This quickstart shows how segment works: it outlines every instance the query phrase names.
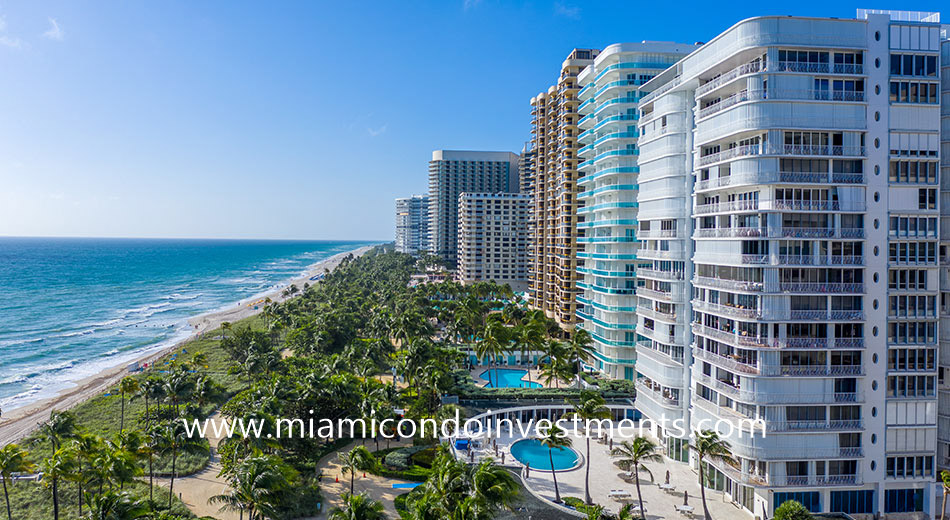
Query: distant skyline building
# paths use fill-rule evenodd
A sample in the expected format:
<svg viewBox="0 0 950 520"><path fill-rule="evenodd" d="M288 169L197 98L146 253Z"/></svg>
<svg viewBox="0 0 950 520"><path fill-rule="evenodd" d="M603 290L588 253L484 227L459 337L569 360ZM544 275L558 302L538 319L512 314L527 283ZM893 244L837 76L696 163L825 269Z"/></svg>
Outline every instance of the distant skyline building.
<svg viewBox="0 0 950 520"><path fill-rule="evenodd" d="M490 281L510 285L514 292L524 292L527 288L527 263L528 211L530 204L530 196L522 194L500 193L464 193L460 196L459 209L459 233L457 278L461 283L466 284L482 281Z"/></svg>
<svg viewBox="0 0 950 520"><path fill-rule="evenodd" d="M579 166L577 271L579 276L576 314L582 328L592 334L595 350L593 363L597 369L613 378L635 380L636 342L646 338L637 338L637 286L645 290L670 281L664 274L657 279L650 260L638 259L638 152L637 103L642 94L638 88L697 47L693 45L662 42L617 43L608 46L577 77L580 88L579 155L583 161ZM672 304L660 303L651 308L644 307L639 311L662 320L672 319ZM649 230L648 236L659 236L665 231ZM638 282L638 271L644 268L645 277Z"/></svg>
<svg viewBox="0 0 950 520"><path fill-rule="evenodd" d="M938 257L941 181L937 178L940 152L939 13L859 10L857 19L766 16L742 20L643 86L650 93L639 101L639 258L652 264L638 276L651 285L638 288L637 336L637 404L670 458L698 465L683 433L663 426L682 419L688 433L716 424L737 463L703 461L711 485L757 518L772 518L778 505L794 499L813 512L842 512L867 518L929 518L941 503L937 489L938 437L948 438L945 430L938 431L938 387L945 396L946 379L938 383L938 311L942 274Z"/></svg>
<svg viewBox="0 0 950 520"><path fill-rule="evenodd" d="M577 76L601 52L596 49L574 49L561 64L557 81L546 90L530 99L532 120L532 147L536 154L533 171L532 212L532 237L529 249L529 303L532 307L543 310L546 316L555 320L564 329L572 330L576 322L577 268L577 218L578 138L579 105Z"/></svg>
<svg viewBox="0 0 950 520"><path fill-rule="evenodd" d="M410 197L396 199L395 240L395 248L397 252L416 255L429 250L429 197L425 195L414 195Z"/></svg>
<svg viewBox="0 0 950 520"><path fill-rule="evenodd" d="M459 198L462 193L519 193L519 155L511 152L483 151L435 150L429 165L429 233L430 239L429 250L454 267L457 260L459 239L458 230L458 216Z"/></svg>

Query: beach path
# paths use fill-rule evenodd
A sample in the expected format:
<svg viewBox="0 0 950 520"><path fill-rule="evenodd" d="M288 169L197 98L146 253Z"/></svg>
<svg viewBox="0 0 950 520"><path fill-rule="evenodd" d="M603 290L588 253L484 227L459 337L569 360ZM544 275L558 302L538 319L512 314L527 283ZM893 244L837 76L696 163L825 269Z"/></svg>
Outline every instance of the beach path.
<svg viewBox="0 0 950 520"><path fill-rule="evenodd" d="M214 455L210 463L200 472L193 475L176 479L175 488L184 504L198 517L208 516L221 520L239 520L239 513L231 511L220 511L220 504L209 504L209 499L213 496L224 494L228 488L228 483L224 478L219 476L221 469L220 461L216 452L219 444L223 437L214 435L214 428L208 428L206 437L213 449ZM220 419L220 415L216 412L208 419L216 421ZM168 479L162 479L162 485L168 486Z"/></svg>

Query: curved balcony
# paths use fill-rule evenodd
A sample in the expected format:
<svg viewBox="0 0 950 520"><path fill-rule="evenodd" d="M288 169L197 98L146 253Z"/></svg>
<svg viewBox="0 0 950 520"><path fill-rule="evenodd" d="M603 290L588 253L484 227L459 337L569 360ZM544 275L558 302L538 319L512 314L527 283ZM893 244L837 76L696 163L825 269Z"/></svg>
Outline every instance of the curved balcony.
<svg viewBox="0 0 950 520"><path fill-rule="evenodd" d="M692 284L696 285L738 292L762 292L764 289L764 284L761 282L733 280L701 276L694 276Z"/></svg>
<svg viewBox="0 0 950 520"><path fill-rule="evenodd" d="M675 312L664 312L647 307L639 306L636 310L637 314L646 317L671 324L676 322L677 316Z"/></svg>
<svg viewBox="0 0 950 520"><path fill-rule="evenodd" d="M864 321L864 314L863 310L789 310L787 319L795 321Z"/></svg>
<svg viewBox="0 0 950 520"><path fill-rule="evenodd" d="M692 353L694 358L714 363L722 367L736 371L744 374L751 375L759 374L759 370L757 366L741 362L736 358L727 357L699 348L693 348Z"/></svg>
<svg viewBox="0 0 950 520"><path fill-rule="evenodd" d="M637 277L668 281L682 281L684 278L684 273L681 271L662 271L649 268L639 268L636 272Z"/></svg>
<svg viewBox="0 0 950 520"><path fill-rule="evenodd" d="M634 226L638 225L638 219L609 219L607 220L595 220L582 222L577 224L577 228L594 228L616 226Z"/></svg>
<svg viewBox="0 0 950 520"><path fill-rule="evenodd" d="M674 303L674 297L673 293L659 291L643 287L637 288L637 295L643 297L652 299L658 301L670 303Z"/></svg>
<svg viewBox="0 0 950 520"><path fill-rule="evenodd" d="M743 185L778 184L784 183L793 184L865 184L865 176L861 173L834 173L830 174L824 173L792 172L761 172L750 174L735 174L696 182L693 188L697 191L702 191Z"/></svg>
<svg viewBox="0 0 950 520"><path fill-rule="evenodd" d="M665 394L652 388L642 381L638 379L636 383L637 395L638 398L642 396L646 397L663 406L671 408L679 408L679 399L672 397L671 395Z"/></svg>
<svg viewBox="0 0 950 520"><path fill-rule="evenodd" d="M779 290L784 293L807 294L859 294L864 293L864 283L819 282L815 283L811 282L779 282Z"/></svg>
<svg viewBox="0 0 950 520"><path fill-rule="evenodd" d="M697 99L714 90L733 81L739 77L753 74L767 70L767 68L761 61L755 61L738 66L731 70L715 78L710 81L699 86L695 91L695 96Z"/></svg>
<svg viewBox="0 0 950 520"><path fill-rule="evenodd" d="M703 312L720 315L721 316L747 320L757 320L762 318L762 312L759 310L707 302L698 300L692 300L692 304L695 309Z"/></svg>
<svg viewBox="0 0 950 520"><path fill-rule="evenodd" d="M642 248L638 250L638 256L640 259L649 260L653 259L658 260L676 260L683 259L686 253L679 251L667 251Z"/></svg>
<svg viewBox="0 0 950 520"><path fill-rule="evenodd" d="M733 94L699 110L697 118L702 119L743 102L750 101L763 101L767 100L784 101L804 100L813 101L865 102L865 92L849 91L840 91L805 89L788 89L750 90L746 89Z"/></svg>
<svg viewBox="0 0 950 520"><path fill-rule="evenodd" d="M645 344L638 343L637 348L637 353L638 357L648 358L660 364L667 366L682 367L684 361L682 357L674 357L665 353L655 349L651 345L643 343Z"/></svg>

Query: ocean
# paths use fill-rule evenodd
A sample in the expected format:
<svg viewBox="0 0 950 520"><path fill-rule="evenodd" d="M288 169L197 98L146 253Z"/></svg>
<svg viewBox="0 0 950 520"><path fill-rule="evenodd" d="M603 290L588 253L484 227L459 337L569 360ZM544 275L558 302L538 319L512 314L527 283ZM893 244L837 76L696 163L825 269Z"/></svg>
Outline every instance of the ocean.
<svg viewBox="0 0 950 520"><path fill-rule="evenodd" d="M0 238L0 409L9 410L49 397L106 368L122 365L149 353L189 336L188 318L216 310L273 289L302 274L308 266L336 254L375 242L143 239L42 238Z"/></svg>

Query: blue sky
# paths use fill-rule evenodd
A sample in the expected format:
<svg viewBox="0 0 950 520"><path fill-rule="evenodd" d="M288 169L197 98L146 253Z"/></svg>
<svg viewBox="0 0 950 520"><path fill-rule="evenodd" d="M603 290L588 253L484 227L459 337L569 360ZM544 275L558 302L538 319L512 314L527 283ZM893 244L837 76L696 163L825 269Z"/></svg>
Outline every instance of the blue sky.
<svg viewBox="0 0 950 520"><path fill-rule="evenodd" d="M390 239L393 233L393 198L427 190L427 163L434 148L518 151L529 136L529 99L555 80L561 62L573 47L601 47L619 41L659 40L689 42L708 40L742 18L766 14L854 17L857 4L806 0L783 6L761 2L755 11L738 3L634 2L495 2L488 0L455 0L442 2L202 2L40 1L0 3L0 62L0 235L356 239ZM891 8L938 10L941 2L892 2Z"/></svg>

